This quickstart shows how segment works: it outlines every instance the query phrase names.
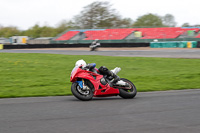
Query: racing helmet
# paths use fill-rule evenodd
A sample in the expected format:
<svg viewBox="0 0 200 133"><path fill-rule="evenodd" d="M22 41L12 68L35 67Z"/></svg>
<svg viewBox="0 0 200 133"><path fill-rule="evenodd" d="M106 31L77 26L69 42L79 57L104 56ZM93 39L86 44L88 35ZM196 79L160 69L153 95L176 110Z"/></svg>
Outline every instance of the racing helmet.
<svg viewBox="0 0 200 133"><path fill-rule="evenodd" d="M80 66L86 67L85 66L87 65L85 61L82 59L80 60L78 60L75 64L75 66L79 67Z"/></svg>
<svg viewBox="0 0 200 133"><path fill-rule="evenodd" d="M95 42L98 42L99 40L100 39L95 39Z"/></svg>

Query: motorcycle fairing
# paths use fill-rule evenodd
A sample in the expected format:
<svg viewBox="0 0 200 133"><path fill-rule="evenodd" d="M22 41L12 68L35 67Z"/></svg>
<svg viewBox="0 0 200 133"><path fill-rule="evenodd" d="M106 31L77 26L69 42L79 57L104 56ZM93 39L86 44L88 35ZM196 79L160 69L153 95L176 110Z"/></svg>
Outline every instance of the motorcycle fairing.
<svg viewBox="0 0 200 133"><path fill-rule="evenodd" d="M83 70L80 68L76 68L78 69L73 70L73 72L72 72L70 81L72 82L76 82L78 78L85 79L87 79L93 84L94 88L94 95L95 97L102 96L115 95L119 94L119 90L114 88L110 87L108 83L106 85L102 85L100 82L100 79L103 78L103 75L98 74L90 71ZM78 82L79 86L83 85L83 82L81 81L82 82ZM93 77L95 76L96 78ZM101 86L100 88L98 87Z"/></svg>

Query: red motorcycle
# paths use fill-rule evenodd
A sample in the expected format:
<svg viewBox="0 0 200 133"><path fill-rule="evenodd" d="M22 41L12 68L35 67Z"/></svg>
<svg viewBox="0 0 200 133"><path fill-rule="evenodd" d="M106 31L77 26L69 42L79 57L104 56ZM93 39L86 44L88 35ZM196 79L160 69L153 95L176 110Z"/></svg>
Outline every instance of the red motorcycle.
<svg viewBox="0 0 200 133"><path fill-rule="evenodd" d="M116 83L115 84L111 83L112 79L111 77L106 77L103 75L99 74L98 70L97 69L93 69L93 71L85 70L84 68L83 70L81 66L80 67L76 67L72 70L70 80L70 82L72 82L71 90L73 95L80 100L86 101L90 100L94 97L98 97L115 96L119 95L121 97L126 99L133 98L136 96L137 92L135 85L130 81L124 78L120 78L120 80Z"/></svg>

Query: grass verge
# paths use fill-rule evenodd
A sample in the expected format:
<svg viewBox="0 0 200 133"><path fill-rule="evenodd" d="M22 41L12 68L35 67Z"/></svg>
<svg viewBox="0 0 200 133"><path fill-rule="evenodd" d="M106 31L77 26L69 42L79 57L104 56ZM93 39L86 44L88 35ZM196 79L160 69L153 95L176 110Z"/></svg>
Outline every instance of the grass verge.
<svg viewBox="0 0 200 133"><path fill-rule="evenodd" d="M136 86L138 91L149 91L172 90L187 89L200 88L200 68L199 70L200 63L200 59L184 59L162 58L129 57L120 57L100 56L66 55L44 54L11 53L0 53L0 98L11 97L18 97L41 96L71 95L71 90L70 92L71 84L69 81L71 71L74 66L75 62L79 59L84 59L87 63L91 63L95 62L99 68L102 64L110 69L111 69L117 66L122 68L118 75L123 78L126 78L132 81Z"/></svg>

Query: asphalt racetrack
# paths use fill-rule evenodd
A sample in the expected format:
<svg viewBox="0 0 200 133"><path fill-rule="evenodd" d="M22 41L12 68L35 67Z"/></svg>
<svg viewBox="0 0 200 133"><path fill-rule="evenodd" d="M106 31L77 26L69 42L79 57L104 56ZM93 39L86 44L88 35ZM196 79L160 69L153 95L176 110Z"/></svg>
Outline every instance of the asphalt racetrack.
<svg viewBox="0 0 200 133"><path fill-rule="evenodd" d="M78 100L72 96L43 97L25 98L12 98L0 99L0 133L200 133L200 89L192 89L194 90L148 92L139 92L134 99L123 99L118 96L117 97L99 98L94 98L92 101L84 102ZM81 55L93 55L116 56L148 57L184 58L200 58L200 49L125 49L121 50L115 49L98 49L100 50L91 52L86 49L41 49L23 50L0 50L0 52L17 53L47 53L58 54Z"/></svg>
<svg viewBox="0 0 200 133"><path fill-rule="evenodd" d="M0 99L0 133L199 133L200 131L200 90L195 90L170 91L162 92L141 92L133 99L122 99L119 97L95 98L91 101L85 102L77 100L75 97L71 96L47 97L23 98Z"/></svg>
<svg viewBox="0 0 200 133"><path fill-rule="evenodd" d="M191 48L193 49L185 48L170 48L166 49L158 48L99 48L99 50L97 51L89 51L89 48L58 48L56 49L27 49L9 50L0 50L0 54L1 52L16 53L44 53L57 54L76 55L95 55L114 56L122 56L141 57L155 57L174 58L200 58L200 48Z"/></svg>

